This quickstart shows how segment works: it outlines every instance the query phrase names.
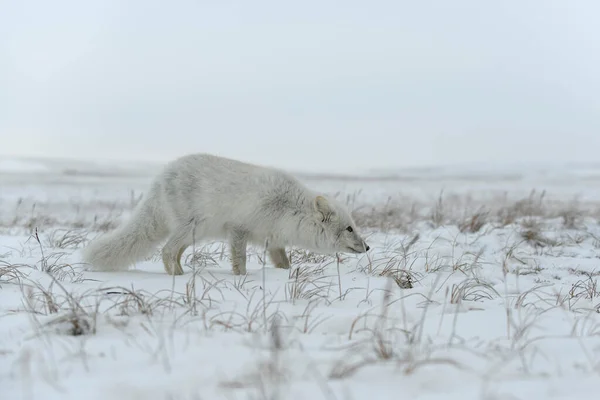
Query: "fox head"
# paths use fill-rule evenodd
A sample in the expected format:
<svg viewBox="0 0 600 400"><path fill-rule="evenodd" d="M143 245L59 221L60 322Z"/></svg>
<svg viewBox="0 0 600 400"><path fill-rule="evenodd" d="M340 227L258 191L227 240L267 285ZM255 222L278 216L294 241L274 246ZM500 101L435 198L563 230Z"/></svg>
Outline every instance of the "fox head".
<svg viewBox="0 0 600 400"><path fill-rule="evenodd" d="M322 196L317 196L314 200L313 208L314 210L314 222L317 228L316 237L316 245L321 251L359 254L367 252L370 248L364 240L359 234L354 221L349 212L342 205L335 201L329 200Z"/></svg>

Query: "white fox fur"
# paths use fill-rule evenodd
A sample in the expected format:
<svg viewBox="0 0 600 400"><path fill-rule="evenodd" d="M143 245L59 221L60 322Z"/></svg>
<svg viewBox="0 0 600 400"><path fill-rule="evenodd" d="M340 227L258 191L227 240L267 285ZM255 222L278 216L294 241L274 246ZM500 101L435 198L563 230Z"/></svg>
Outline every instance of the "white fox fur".
<svg viewBox="0 0 600 400"><path fill-rule="evenodd" d="M145 258L161 243L166 240L161 252L166 273L173 275L184 274L180 261L184 251L195 242L202 240L227 240L230 246L233 274L246 274L246 244L268 245L267 250L273 263L277 268L289 268L289 261L285 252L285 246L296 246L323 253L347 252L360 253L368 251L369 247L358 233L354 222L348 211L340 203L309 190L293 177L282 171L207 154L194 154L182 157L168 164L155 179L145 197L135 210L129 221L115 230L92 241L83 253L84 260L98 270L125 270L134 263Z"/></svg>

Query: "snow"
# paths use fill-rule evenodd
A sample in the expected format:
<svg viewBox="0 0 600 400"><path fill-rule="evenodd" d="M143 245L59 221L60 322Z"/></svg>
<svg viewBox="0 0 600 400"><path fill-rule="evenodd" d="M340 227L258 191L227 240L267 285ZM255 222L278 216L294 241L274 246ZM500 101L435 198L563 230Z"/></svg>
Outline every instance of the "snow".
<svg viewBox="0 0 600 400"><path fill-rule="evenodd" d="M363 228L372 249L367 255L320 256L293 249L290 271L262 265L263 249L250 247L247 277L233 277L223 243L200 243L184 254L186 274L175 277L165 275L158 252L126 273L87 272L79 254L86 241L125 219L148 184L150 175L63 175L63 166L44 174L31 174L31 169L0 176L0 399L27 399L343 399L576 399L596 396L600 359L600 223L600 193L588 181L593 173L580 174L574 169L555 175L537 173L520 180L505 180L497 170L486 179L471 179L468 171L406 180L346 179L306 177L306 184L350 200L351 206L369 213L370 207L391 207L360 220L384 222ZM501 224L495 214L525 197L540 208ZM476 232L462 231L459 226L477 212L482 205L490 212ZM443 206L435 206L443 188ZM563 216L573 211L573 221Z"/></svg>

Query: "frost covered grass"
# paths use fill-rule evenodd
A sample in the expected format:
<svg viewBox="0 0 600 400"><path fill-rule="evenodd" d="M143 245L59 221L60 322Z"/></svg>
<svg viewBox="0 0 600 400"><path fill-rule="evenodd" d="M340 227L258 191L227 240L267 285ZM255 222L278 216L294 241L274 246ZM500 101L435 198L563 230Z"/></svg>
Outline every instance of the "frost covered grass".
<svg viewBox="0 0 600 400"><path fill-rule="evenodd" d="M107 179L96 182L84 179L85 189L73 183L0 186L0 394L6 399L150 399L360 399L364 398L497 399L565 399L589 397L595 393L600 373L600 202L581 185L581 198L536 190L495 192L473 188L448 193L435 186L426 195L414 192L393 194L395 182L371 182L369 187L392 188L375 193L328 181L311 181L346 199L373 250L366 254L329 256L289 248L290 270L275 269L266 262L263 248L250 248L247 276L233 276L229 264L229 253L223 243L199 243L184 254L184 276L166 276L158 252L126 273L89 272L81 262L79 252L91 238L116 226L139 201L144 183L128 184ZM403 188L420 185L416 182L403 183Z"/></svg>

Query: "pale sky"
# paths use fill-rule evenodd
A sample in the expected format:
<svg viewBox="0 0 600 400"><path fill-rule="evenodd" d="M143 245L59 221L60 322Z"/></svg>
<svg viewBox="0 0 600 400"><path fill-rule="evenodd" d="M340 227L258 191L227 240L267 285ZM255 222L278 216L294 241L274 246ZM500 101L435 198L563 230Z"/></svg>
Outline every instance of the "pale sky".
<svg viewBox="0 0 600 400"><path fill-rule="evenodd" d="M0 0L0 155L25 155L58 157L165 161L192 152L207 152L285 168L332 171L487 162L506 164L517 162L600 162L600 2L596 0L483 1L479 0L297 1L209 1L88 0L18 1Z"/></svg>

